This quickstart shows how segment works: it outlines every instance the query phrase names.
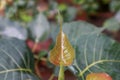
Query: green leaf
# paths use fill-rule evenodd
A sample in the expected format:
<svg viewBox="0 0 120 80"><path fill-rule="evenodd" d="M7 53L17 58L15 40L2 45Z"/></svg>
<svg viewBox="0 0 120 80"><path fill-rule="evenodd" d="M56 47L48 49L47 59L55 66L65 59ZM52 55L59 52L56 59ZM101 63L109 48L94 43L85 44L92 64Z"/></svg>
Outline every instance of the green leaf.
<svg viewBox="0 0 120 80"><path fill-rule="evenodd" d="M81 4L85 3L85 0L73 0L73 2L77 4Z"/></svg>
<svg viewBox="0 0 120 80"><path fill-rule="evenodd" d="M0 79L3 80L39 80L36 75L32 72L34 72L33 68L34 69L33 57L32 53L28 50L27 46L26 46L24 41L13 38L1 38L0 41Z"/></svg>
<svg viewBox="0 0 120 80"><path fill-rule="evenodd" d="M60 11L65 11L67 9L67 5L65 4L60 4L59 3L58 8Z"/></svg>
<svg viewBox="0 0 120 80"><path fill-rule="evenodd" d="M4 37L8 36L6 37L12 37L17 38L22 40L26 40L28 36L27 31L27 30L20 25L20 23L14 21L10 21L8 18L0 17L0 23L1 21L0 26L0 36Z"/></svg>
<svg viewBox="0 0 120 80"><path fill-rule="evenodd" d="M39 59L40 59L49 53L46 52L48 51L44 51L44 50L40 52L39 55Z"/></svg>
<svg viewBox="0 0 120 80"><path fill-rule="evenodd" d="M103 27L110 31L118 31L120 29L120 25L119 21L115 18L111 18L107 20L106 20L103 25Z"/></svg>
<svg viewBox="0 0 120 80"><path fill-rule="evenodd" d="M114 15L116 16L114 16L116 20L120 23L120 10Z"/></svg>
<svg viewBox="0 0 120 80"><path fill-rule="evenodd" d="M81 21L76 21L78 22L74 22L64 23L63 26L63 32L65 32L70 40L73 44L73 45L76 44L76 39L77 41L80 37L80 35L83 35L88 34L92 32L95 33L93 32L98 32L99 30L99 32L101 31L97 28L95 28L97 27L91 24L89 24L85 22ZM57 35L59 31L59 28L56 24L56 28L55 26L54 24L51 30L51 36L55 42L55 40Z"/></svg>
<svg viewBox="0 0 120 80"><path fill-rule="evenodd" d="M22 11L18 14L20 14L20 19L25 22L27 23L28 22L32 21L32 18L34 18L26 13L27 12Z"/></svg>
<svg viewBox="0 0 120 80"><path fill-rule="evenodd" d="M113 12L119 11L120 9L120 1L118 0L111 0L110 6L110 10Z"/></svg>
<svg viewBox="0 0 120 80"><path fill-rule="evenodd" d="M41 14L38 14L35 20L33 20L33 21L29 26L30 33L33 39L37 40L38 41L46 39L47 38L49 34L49 30L50 28L49 23L47 19L43 13L39 13ZM43 39L43 38L44 38L45 39Z"/></svg>
<svg viewBox="0 0 120 80"><path fill-rule="evenodd" d="M80 21L77 22L67 23L66 22L63 26L63 31L67 34L69 39L76 50L76 58L73 64L74 65L69 66L69 68L77 77L78 75L79 80L85 80L85 76L90 73L93 72L105 72L112 76L113 80L119 80L120 78L119 74L120 74L120 56L120 44L114 40L101 33L103 30L103 28L98 28L93 25L90 24L86 22ZM58 29L53 29L56 31L53 31L52 36L54 40L56 36L56 33L54 33L58 31Z"/></svg>
<svg viewBox="0 0 120 80"><path fill-rule="evenodd" d="M26 3L26 1L20 0L19 0L15 3L20 6L24 6Z"/></svg>
<svg viewBox="0 0 120 80"><path fill-rule="evenodd" d="M67 21L71 21L75 19L77 13L77 9L74 7L68 7L66 11L66 12L64 20Z"/></svg>

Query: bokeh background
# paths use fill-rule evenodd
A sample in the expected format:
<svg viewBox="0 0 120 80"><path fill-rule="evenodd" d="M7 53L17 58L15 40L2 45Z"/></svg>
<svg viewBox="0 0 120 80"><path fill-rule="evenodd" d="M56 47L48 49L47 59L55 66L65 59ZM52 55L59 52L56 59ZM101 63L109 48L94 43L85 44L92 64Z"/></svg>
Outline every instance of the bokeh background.
<svg viewBox="0 0 120 80"><path fill-rule="evenodd" d="M51 48L54 45L52 40L51 37L50 33L54 27L58 27L58 19L57 10L59 10L63 18L63 23L68 22L74 21L78 21L80 20L85 21L97 26L98 27L104 27L107 29L102 32L112 37L118 41L120 41L120 0L0 0L0 36L13 37L20 38L18 39L25 40L27 44L33 53L34 54L35 62L35 71L38 76L42 78L42 80L46 80L50 79L50 76L52 78L51 74L55 73L53 65L50 64L46 58ZM70 71L66 71L65 74L66 75L65 80L76 80L76 78ZM57 76L54 75L54 80L57 80Z"/></svg>

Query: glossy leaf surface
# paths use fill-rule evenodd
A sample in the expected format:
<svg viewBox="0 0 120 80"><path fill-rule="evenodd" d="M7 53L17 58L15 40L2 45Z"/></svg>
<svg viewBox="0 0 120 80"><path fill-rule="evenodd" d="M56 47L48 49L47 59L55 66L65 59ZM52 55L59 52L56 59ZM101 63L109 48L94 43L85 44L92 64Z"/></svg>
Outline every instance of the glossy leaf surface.
<svg viewBox="0 0 120 80"><path fill-rule="evenodd" d="M104 73L90 73L92 74L88 74L86 78L86 80L112 80L112 79L108 74Z"/></svg>
<svg viewBox="0 0 120 80"><path fill-rule="evenodd" d="M65 36L65 32L64 34L61 30L58 35L57 35L55 47L50 51L50 55L49 58L50 62L54 64L55 65L59 66L60 64L64 66L66 66L71 65L75 56L75 52L68 39L66 35Z"/></svg>

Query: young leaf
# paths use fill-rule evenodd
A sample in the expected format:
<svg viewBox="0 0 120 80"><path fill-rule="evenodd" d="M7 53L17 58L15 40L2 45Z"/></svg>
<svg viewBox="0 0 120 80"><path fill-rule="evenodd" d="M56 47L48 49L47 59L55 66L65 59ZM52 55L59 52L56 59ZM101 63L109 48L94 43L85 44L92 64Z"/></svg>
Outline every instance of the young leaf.
<svg viewBox="0 0 120 80"><path fill-rule="evenodd" d="M88 74L86 78L86 80L112 80L112 78L106 73L90 73L92 74Z"/></svg>
<svg viewBox="0 0 120 80"><path fill-rule="evenodd" d="M65 66L67 66L71 65L75 56L75 52L67 38L67 37L63 32L59 32L58 36L57 37L55 46L50 52L50 57L49 58L50 62L54 64L55 65L59 66L61 64Z"/></svg>
<svg viewBox="0 0 120 80"><path fill-rule="evenodd" d="M58 13L58 21L60 24L60 31L57 36L56 41L55 47L50 51L50 55L49 58L50 62L54 64L55 65L60 66L59 75L58 80L64 80L64 66L68 66L71 65L75 56L75 52L74 49L67 38L66 34L62 31L62 20L63 22L62 15L61 17L59 10Z"/></svg>
<svg viewBox="0 0 120 80"><path fill-rule="evenodd" d="M67 66L71 65L73 61L75 56L75 52L74 49L70 43L66 35L63 31L62 28L62 24L63 20L61 15L59 11L58 12L58 21L60 24L60 30L57 36L56 41L55 47L50 51L50 57L49 58L50 62L54 64L54 65L61 66Z"/></svg>
<svg viewBox="0 0 120 80"><path fill-rule="evenodd" d="M33 56L26 46L24 41L13 38L1 38L0 41L0 79L3 80L40 80L34 75L33 71L34 72L33 68L34 70Z"/></svg>

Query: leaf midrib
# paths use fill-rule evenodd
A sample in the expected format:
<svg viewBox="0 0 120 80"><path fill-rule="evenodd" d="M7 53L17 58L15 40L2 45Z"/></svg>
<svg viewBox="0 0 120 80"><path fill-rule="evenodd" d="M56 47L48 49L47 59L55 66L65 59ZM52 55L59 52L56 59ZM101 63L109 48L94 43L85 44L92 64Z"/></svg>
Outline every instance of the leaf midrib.
<svg viewBox="0 0 120 80"><path fill-rule="evenodd" d="M30 69L20 68L16 68L18 69L12 69L0 71L0 74L3 74L9 72L14 72L18 71L23 72L27 72L32 73L32 70Z"/></svg>
<svg viewBox="0 0 120 80"><path fill-rule="evenodd" d="M120 60L100 60L96 61L90 64L80 72L78 76L83 76L84 73L90 68L97 64L105 62L120 62Z"/></svg>

